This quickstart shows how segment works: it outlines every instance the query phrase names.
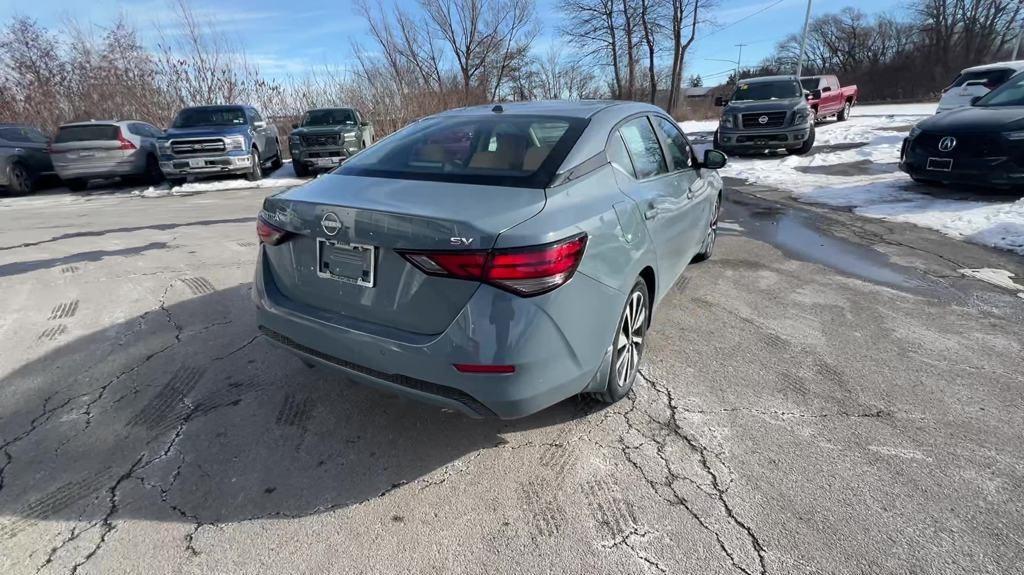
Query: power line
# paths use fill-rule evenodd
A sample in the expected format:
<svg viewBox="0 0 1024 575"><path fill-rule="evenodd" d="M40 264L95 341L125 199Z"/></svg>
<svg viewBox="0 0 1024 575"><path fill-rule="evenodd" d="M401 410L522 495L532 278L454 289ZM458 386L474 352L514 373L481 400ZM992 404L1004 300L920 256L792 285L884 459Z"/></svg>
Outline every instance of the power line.
<svg viewBox="0 0 1024 575"><path fill-rule="evenodd" d="M776 1L760 9L718 29L702 37L707 38L712 36L744 21L760 14L784 2L786 0L776 0Z"/></svg>

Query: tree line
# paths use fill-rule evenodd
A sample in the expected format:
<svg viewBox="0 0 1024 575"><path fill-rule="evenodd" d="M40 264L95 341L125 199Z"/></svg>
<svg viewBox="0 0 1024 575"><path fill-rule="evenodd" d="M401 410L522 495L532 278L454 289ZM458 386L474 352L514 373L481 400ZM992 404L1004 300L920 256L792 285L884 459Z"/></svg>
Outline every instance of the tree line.
<svg viewBox="0 0 1024 575"><path fill-rule="evenodd" d="M861 98L876 101L936 98L962 68L1010 59L1024 24L1024 7L1019 0L916 0L900 17L887 14L868 15L856 8L850 7L814 18L809 25L804 69L807 74L837 73L844 83L859 85ZM749 76L792 72L799 57L800 35L791 34L778 43L772 56L741 75ZM1024 57L1024 46L1019 56Z"/></svg>

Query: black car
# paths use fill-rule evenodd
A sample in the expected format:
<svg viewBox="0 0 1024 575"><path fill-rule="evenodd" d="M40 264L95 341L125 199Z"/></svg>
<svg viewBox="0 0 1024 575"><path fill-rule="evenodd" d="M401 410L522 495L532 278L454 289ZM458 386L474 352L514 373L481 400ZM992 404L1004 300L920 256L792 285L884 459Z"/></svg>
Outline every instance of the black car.
<svg viewBox="0 0 1024 575"><path fill-rule="evenodd" d="M939 114L917 124L904 141L901 151L900 169L906 172L916 181L924 183L962 183L1004 188L1024 186L1024 74L1018 74L998 88L973 102L971 106Z"/></svg>
<svg viewBox="0 0 1024 575"><path fill-rule="evenodd" d="M49 140L39 128L17 124L0 124L0 184L10 193L21 194L33 192L42 177L52 175L54 171L48 149Z"/></svg>

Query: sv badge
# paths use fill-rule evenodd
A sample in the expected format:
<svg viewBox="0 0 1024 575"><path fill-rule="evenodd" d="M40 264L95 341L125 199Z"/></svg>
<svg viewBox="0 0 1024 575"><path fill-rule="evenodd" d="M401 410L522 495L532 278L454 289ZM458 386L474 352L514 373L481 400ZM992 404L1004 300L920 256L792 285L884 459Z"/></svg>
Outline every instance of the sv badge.
<svg viewBox="0 0 1024 575"><path fill-rule="evenodd" d="M467 247L471 245L474 239L475 238L450 237L450 244L454 246L465 246Z"/></svg>

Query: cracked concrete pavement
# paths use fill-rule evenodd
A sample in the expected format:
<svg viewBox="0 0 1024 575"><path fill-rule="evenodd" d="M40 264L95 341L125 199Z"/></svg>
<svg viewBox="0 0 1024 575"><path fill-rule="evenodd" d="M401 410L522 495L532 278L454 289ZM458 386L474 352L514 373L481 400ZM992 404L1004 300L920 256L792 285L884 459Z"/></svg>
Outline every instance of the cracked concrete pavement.
<svg viewBox="0 0 1024 575"><path fill-rule="evenodd" d="M780 191L735 184L715 258L692 267L657 311L635 393L610 408L580 397L518 422L476 421L361 387L304 364L258 335L247 293L256 247L253 217L266 190L232 190L185 197L145 198L55 194L5 200L0 207L0 342L0 573L723 573L1016 573L1024 562L1023 302L1012 293L959 275L958 268L996 267L1024 275L1022 259L908 226L860 219L848 213L793 205Z"/></svg>

